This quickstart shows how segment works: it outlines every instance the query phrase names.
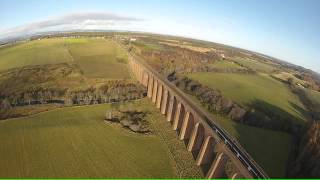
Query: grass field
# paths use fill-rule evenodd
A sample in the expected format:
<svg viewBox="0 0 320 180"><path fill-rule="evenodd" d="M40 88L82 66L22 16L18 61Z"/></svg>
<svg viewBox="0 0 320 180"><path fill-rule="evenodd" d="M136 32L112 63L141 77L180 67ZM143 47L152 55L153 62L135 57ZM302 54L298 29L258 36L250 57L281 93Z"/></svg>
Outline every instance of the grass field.
<svg viewBox="0 0 320 180"><path fill-rule="evenodd" d="M259 101L265 102L265 104L269 104L294 117L295 123L303 123L305 119L303 112L307 110L305 108L303 105L295 95L282 83L266 75L262 74L254 75L238 74L216 73L192 73L187 76L198 81L203 84L221 90L223 95L230 98L240 104L247 106L253 103L258 100Z"/></svg>
<svg viewBox="0 0 320 180"><path fill-rule="evenodd" d="M267 173L271 177L285 177L285 175L288 157L291 149L291 137L289 134L270 130L249 126L234 122L229 119L218 114L213 113L209 113L215 121L217 123L221 126L231 135L239 141L240 143L246 150L254 159ZM195 103L196 103L201 107L201 103L193 96L189 95L189 97L193 99Z"/></svg>
<svg viewBox="0 0 320 180"><path fill-rule="evenodd" d="M102 78L119 79L130 78L127 67L127 57L125 52L114 42L102 39L45 39L41 40L36 40L10 47L0 48L0 71L6 70L8 69L30 65L51 64L55 64L65 62L76 63L84 73L85 76L95 78Z"/></svg>
<svg viewBox="0 0 320 180"><path fill-rule="evenodd" d="M219 60L217 61L213 64L211 66L216 68L227 69L227 68L230 69L244 69L244 68L233 62L226 60Z"/></svg>
<svg viewBox="0 0 320 180"><path fill-rule="evenodd" d="M115 178L119 177L162 178L169 178L179 177L174 159L179 161L179 157L169 158L172 157L162 136L157 133L150 135L143 135L130 132L114 124L110 124L103 121L104 115L107 108L110 108L110 104L98 105L64 108L51 111L39 114L29 117L0 121L0 137L1 141L0 152L0 177L12 177L19 178L23 177L44 178L63 178L89 177L94 178L102 177ZM150 101L146 100L134 102L132 107L139 108L153 112L146 118L152 122L165 121L164 117L159 114L157 109L153 108ZM185 148L183 142L179 141L174 137L169 136L167 139L173 140L176 145L174 149ZM194 165L191 154L184 155L184 160L189 161ZM198 171L186 168L187 172ZM162 130L157 130L157 123L154 126L156 132Z"/></svg>
<svg viewBox="0 0 320 180"><path fill-rule="evenodd" d="M240 104L247 106L258 100L282 110L284 116L292 116L296 123L303 123L305 118L301 109L305 110L305 108L297 97L282 83L264 74L252 75L239 74L217 73L192 73L187 76L203 84L220 90L223 95L230 98ZM230 120L215 114L214 116L217 122L238 140L253 157L266 171L271 177L284 177L287 163L287 159L290 152L291 138L289 134L260 128L252 127L234 122Z"/></svg>
<svg viewBox="0 0 320 180"><path fill-rule="evenodd" d="M234 60L245 66L250 68L254 70L265 72L271 72L276 69L275 67L269 64L260 62L256 60L254 60L247 58L235 58Z"/></svg>
<svg viewBox="0 0 320 180"><path fill-rule="evenodd" d="M305 89L306 94L309 99L315 104L316 104L320 105L320 92L315 91L307 89Z"/></svg>

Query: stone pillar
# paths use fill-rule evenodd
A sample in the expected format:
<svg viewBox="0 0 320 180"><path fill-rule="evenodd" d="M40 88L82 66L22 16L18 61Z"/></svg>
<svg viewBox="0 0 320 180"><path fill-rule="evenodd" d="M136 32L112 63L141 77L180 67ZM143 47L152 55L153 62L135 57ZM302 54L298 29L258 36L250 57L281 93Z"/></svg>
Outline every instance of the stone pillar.
<svg viewBox="0 0 320 180"><path fill-rule="evenodd" d="M154 79L153 89L152 98L152 102L155 103L156 103L157 93L158 85L158 81Z"/></svg>
<svg viewBox="0 0 320 180"><path fill-rule="evenodd" d="M168 112L166 111L167 109L168 104L169 100L168 102L169 94L168 90L164 89L164 88L163 86L164 93L162 98L161 109L161 114L165 114Z"/></svg>
<svg viewBox="0 0 320 180"><path fill-rule="evenodd" d="M150 73L149 78L148 87L148 91L147 96L150 98L152 98L153 88L153 77Z"/></svg>
<svg viewBox="0 0 320 180"><path fill-rule="evenodd" d="M159 108L161 107L162 96L163 90L163 85L159 83L158 86L158 91L156 103L156 107Z"/></svg>
<svg viewBox="0 0 320 180"><path fill-rule="evenodd" d="M136 77L139 82L139 67L137 63L135 63L136 69Z"/></svg>
<svg viewBox="0 0 320 180"><path fill-rule="evenodd" d="M192 131L192 129L194 122L193 115L188 111L187 111L184 117L184 119L181 129L179 137L180 140L189 139Z"/></svg>
<svg viewBox="0 0 320 180"><path fill-rule="evenodd" d="M143 84L146 88L148 85L148 73L144 71L143 74L144 74L143 77L144 77L143 80Z"/></svg>
<svg viewBox="0 0 320 180"><path fill-rule="evenodd" d="M213 178L221 178L225 169L225 165L227 160L227 156L223 153L220 153L215 159L210 168L208 172L207 173L206 178L212 179Z"/></svg>
<svg viewBox="0 0 320 180"><path fill-rule="evenodd" d="M184 107L182 103L180 103L182 102L178 103L177 109L175 115L173 125L173 130L177 130L180 129L180 128L183 118L185 112L184 111Z"/></svg>
<svg viewBox="0 0 320 180"><path fill-rule="evenodd" d="M132 63L132 67L135 78L137 78L137 68L135 63L133 61Z"/></svg>
<svg viewBox="0 0 320 180"><path fill-rule="evenodd" d="M208 136L205 140L201 147L200 151L197 157L196 162L197 166L204 165L202 164L207 164L211 162L213 157L214 157L214 146L216 143L216 142L213 136Z"/></svg>
<svg viewBox="0 0 320 180"><path fill-rule="evenodd" d="M140 83L142 82L140 74L140 67L137 63L137 78Z"/></svg>
<svg viewBox="0 0 320 180"><path fill-rule="evenodd" d="M139 67L139 75L140 83L143 84L143 70L140 64Z"/></svg>
<svg viewBox="0 0 320 180"><path fill-rule="evenodd" d="M189 139L188 148L187 146L188 151L193 152L191 151L199 150L203 140L204 132L204 128L202 124L201 123L197 123L193 129L190 140Z"/></svg>
<svg viewBox="0 0 320 180"><path fill-rule="evenodd" d="M169 105L167 116L167 121L169 121L169 122L173 119L173 115L175 114L176 107L176 103L174 95L171 95Z"/></svg>
<svg viewBox="0 0 320 180"><path fill-rule="evenodd" d="M241 178L238 173L234 173L231 178L232 179L237 179Z"/></svg>

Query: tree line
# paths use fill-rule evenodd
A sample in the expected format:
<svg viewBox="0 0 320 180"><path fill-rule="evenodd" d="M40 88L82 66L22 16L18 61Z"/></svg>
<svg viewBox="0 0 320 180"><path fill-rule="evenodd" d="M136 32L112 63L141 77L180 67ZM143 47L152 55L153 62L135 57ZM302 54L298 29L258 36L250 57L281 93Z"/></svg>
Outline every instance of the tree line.
<svg viewBox="0 0 320 180"><path fill-rule="evenodd" d="M54 88L32 87L21 92L17 92L10 94L0 94L0 105L1 109L7 109L16 106L22 106L26 105L39 104L58 103L66 105L84 105L123 101L137 99L144 97L146 94L146 89L141 85L137 84L133 82L128 82L120 80L117 80L112 82L107 83L99 87L91 87L84 89L73 90L67 89Z"/></svg>
<svg viewBox="0 0 320 180"><path fill-rule="evenodd" d="M220 114L228 117L233 121L251 126L259 127L264 128L291 133L297 133L301 129L300 125L293 123L294 117L288 113L273 105L263 101L257 100L249 104L245 107L232 101L232 100L228 98L223 96L219 90L205 86L196 81L184 76L178 76L173 73L168 76L168 80L170 81L183 91L196 97L200 102L208 111Z"/></svg>

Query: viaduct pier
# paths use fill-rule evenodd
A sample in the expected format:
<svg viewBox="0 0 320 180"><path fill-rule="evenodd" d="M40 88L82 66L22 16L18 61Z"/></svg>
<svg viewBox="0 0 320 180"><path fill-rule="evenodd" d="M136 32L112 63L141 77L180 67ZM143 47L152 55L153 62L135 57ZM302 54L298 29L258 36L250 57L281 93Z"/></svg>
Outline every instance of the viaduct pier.
<svg viewBox="0 0 320 180"><path fill-rule="evenodd" d="M208 167L205 173L206 178L222 178L228 160L235 168L235 170L229 178L269 178L263 170L250 156L241 146L236 140L235 140L225 131L203 110L196 105L179 89L172 84L165 78L153 69L141 59L135 55L128 53L129 65L136 78L143 86L147 87L147 95L152 101L162 114L166 116L166 120L172 125L172 129L176 131L179 139L185 141L187 145L186 149L190 152L192 152L196 160L195 165Z"/></svg>

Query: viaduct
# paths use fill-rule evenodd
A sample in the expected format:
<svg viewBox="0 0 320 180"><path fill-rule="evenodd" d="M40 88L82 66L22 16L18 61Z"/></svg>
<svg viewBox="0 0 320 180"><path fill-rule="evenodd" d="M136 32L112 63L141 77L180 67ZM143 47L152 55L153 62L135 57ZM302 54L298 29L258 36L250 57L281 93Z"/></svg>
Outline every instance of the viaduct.
<svg viewBox="0 0 320 180"><path fill-rule="evenodd" d="M133 73L137 79L143 86L147 87L147 95L166 118L166 120L172 124L173 130L177 131L178 138L185 141L187 145L187 150L193 153L196 158L196 165L208 167L205 173L206 178L222 178L228 160L235 168L233 174L228 178L268 178L267 174L260 167L240 145L230 135L217 125L213 119L204 111L195 105L181 90L176 87L137 56L129 53L129 65L131 68Z"/></svg>

